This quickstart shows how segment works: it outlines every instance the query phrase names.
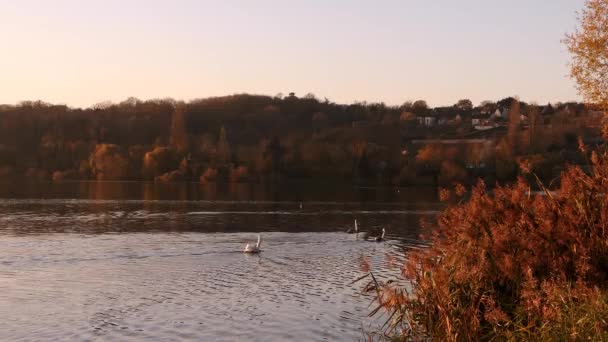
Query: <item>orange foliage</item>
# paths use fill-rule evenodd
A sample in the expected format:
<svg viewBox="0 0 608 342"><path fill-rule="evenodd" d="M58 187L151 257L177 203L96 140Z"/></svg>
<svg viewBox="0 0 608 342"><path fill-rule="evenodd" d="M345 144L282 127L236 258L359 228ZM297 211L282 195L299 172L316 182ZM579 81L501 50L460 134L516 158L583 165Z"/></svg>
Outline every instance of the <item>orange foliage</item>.
<svg viewBox="0 0 608 342"><path fill-rule="evenodd" d="M175 151L166 147L155 147L152 151L145 153L143 161L143 173L146 178L151 179L176 169L178 166L178 160Z"/></svg>
<svg viewBox="0 0 608 342"><path fill-rule="evenodd" d="M173 170L175 171L168 172L162 175L155 177L155 181L158 182L180 182L186 180L185 174L182 171L178 170Z"/></svg>
<svg viewBox="0 0 608 342"><path fill-rule="evenodd" d="M152 179L180 169L185 181L196 179L205 168L210 166L220 171L222 181L228 180L234 164L246 166L252 178L271 181L284 177L307 177L382 184L392 181L411 184L439 181L445 183L460 179L463 169L467 169L467 183L474 182L477 177L489 179L498 173L500 181L510 182L515 179L514 161L518 158L551 153L542 164L543 175L549 175L565 161L583 165L585 160L570 158L569 153L575 148L574 136L579 135L590 141L599 137L599 107L575 103L561 104L549 107L520 103L520 111L524 118L528 115L529 130L519 131L517 104L512 97L473 108L470 101L463 100L453 107L436 108L432 114L444 113L446 119L458 116L458 120L439 120L436 127L421 127L417 119L432 112L425 102L407 103L400 107L374 103L338 104L309 97L275 97L241 94L232 96L193 100L187 103L170 99L143 101L132 98L118 104L106 103L83 109L37 102L24 102L18 105L0 105L0 165L8 176L23 177L28 169L42 170L46 174L39 178L49 179L54 171L76 170L78 179ZM471 124L472 115L512 107L508 133L501 129L474 133ZM458 139L476 136L487 137L487 143L481 144L460 142L421 147L415 163L400 152L404 149L415 152L411 139ZM118 146L117 154L96 155L97 146ZM501 138L507 139L506 148L497 150L493 148ZM178 167L183 157L189 160L188 170ZM117 158L118 164L103 161ZM496 123L506 127L507 123L502 120Z"/></svg>
<svg viewBox="0 0 608 342"><path fill-rule="evenodd" d="M553 194L543 187L543 194L531 195L530 185L521 178L515 185L496 188L490 193L482 182L473 188L470 199L466 202L448 207L440 216L438 229L433 234L430 248L411 252L402 273L413 282L414 288L409 294L404 289L385 284L378 297L381 306L398 317L392 326L403 328L409 339L457 341L487 339L509 340L550 339L581 339L608 337L608 195L608 153L600 155L594 152L591 156L593 170L588 174L576 167L569 168L563 173L559 190ZM441 198L449 199L449 191L443 191ZM462 194L463 190L460 186L456 192Z"/></svg>
<svg viewBox="0 0 608 342"><path fill-rule="evenodd" d="M188 138L185 125L186 125L185 112L184 106L180 104L181 105L177 105L172 115L171 129L170 134L170 143L176 150L181 151L188 147Z"/></svg>
<svg viewBox="0 0 608 342"><path fill-rule="evenodd" d="M127 155L119 146L111 144L100 144L95 147L95 149L90 158L89 163L95 179L100 180L119 180L129 178L129 160ZM55 180L55 175L52 176Z"/></svg>
<svg viewBox="0 0 608 342"><path fill-rule="evenodd" d="M218 170L214 168L208 168L200 177L200 182L202 183L213 182L217 179L218 175Z"/></svg>
<svg viewBox="0 0 608 342"><path fill-rule="evenodd" d="M608 25L608 1L604 0L587 0L584 9L580 15L579 20L579 26L575 32L566 36L565 43L572 57L571 70L571 76L576 82L580 93L585 97L587 101L600 104L604 110L608 110L608 63L605 62L608 60L608 31L606 28Z"/></svg>

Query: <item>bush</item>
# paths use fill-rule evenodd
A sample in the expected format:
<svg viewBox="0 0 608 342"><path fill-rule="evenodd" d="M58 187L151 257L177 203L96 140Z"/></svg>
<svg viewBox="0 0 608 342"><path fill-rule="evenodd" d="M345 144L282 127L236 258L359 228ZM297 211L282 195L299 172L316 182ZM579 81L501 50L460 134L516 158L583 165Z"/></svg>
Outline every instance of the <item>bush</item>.
<svg viewBox="0 0 608 342"><path fill-rule="evenodd" d="M200 177L200 182L203 183L213 182L217 180L219 174L217 169L209 167L206 170Z"/></svg>
<svg viewBox="0 0 608 342"><path fill-rule="evenodd" d="M439 227L432 235L430 248L412 252L403 268L403 273L413 286L411 291L391 284L376 284L379 307L391 312L390 331L399 339L443 340L454 341L477 340L569 340L608 339L608 195L608 154L591 154L592 171L586 173L577 167L570 167L562 174L560 188L552 193L540 184L543 194L531 195L529 184L522 179L513 185L488 191L482 181L473 188L468 201L449 206L439 218ZM459 186L453 192L444 190L441 196L445 199L464 194L464 189Z"/></svg>
<svg viewBox="0 0 608 342"><path fill-rule="evenodd" d="M155 177L155 182L182 182L186 179L185 175L182 171L178 170L173 170L175 171L168 172L162 175Z"/></svg>
<svg viewBox="0 0 608 342"><path fill-rule="evenodd" d="M143 163L143 174L146 179L152 179L170 172L178 168L180 159L173 149L166 147L156 147L152 150L144 154Z"/></svg>
<svg viewBox="0 0 608 342"><path fill-rule="evenodd" d="M90 157L89 163L94 177L98 180L121 180L129 178L129 158L120 146L112 144L98 144ZM55 175L53 175L53 179L55 180Z"/></svg>

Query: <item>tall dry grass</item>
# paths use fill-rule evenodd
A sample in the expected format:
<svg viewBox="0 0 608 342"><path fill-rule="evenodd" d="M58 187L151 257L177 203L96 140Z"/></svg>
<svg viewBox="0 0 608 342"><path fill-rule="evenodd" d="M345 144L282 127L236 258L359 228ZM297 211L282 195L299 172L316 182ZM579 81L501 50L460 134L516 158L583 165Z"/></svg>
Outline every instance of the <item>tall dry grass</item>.
<svg viewBox="0 0 608 342"><path fill-rule="evenodd" d="M411 253L401 272L412 282L412 290L372 281L379 309L390 314L386 332L392 339L458 341L487 340L608 340L608 154L593 152L588 155L592 169L587 173L577 167L568 167L562 175L560 188L552 193L538 182L542 192L534 195L529 183L522 178L514 185L495 188L490 192L482 182L473 188L467 201L461 198L465 192L461 186L442 193L444 199L461 197L460 202L450 205L440 216L438 228L430 238L431 247Z"/></svg>

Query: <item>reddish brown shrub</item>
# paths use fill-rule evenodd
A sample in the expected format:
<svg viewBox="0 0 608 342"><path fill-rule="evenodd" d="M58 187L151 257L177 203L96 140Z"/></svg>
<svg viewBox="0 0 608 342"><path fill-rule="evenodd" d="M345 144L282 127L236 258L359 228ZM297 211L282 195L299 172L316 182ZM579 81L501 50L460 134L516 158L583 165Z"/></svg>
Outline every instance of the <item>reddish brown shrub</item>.
<svg viewBox="0 0 608 342"><path fill-rule="evenodd" d="M490 192L482 182L473 188L469 201L448 207L439 218L439 226L432 236L430 248L412 252L403 268L403 275L412 281L413 289L408 293L405 289L379 284L378 299L381 307L393 313L391 327L403 329L402 338L449 340L454 341L488 339L582 339L608 337L608 195L608 154L591 156L593 170L587 174L577 167L570 167L562 175L560 188L555 193L543 188L542 194L532 195L529 184L522 179L512 186L495 188Z"/></svg>

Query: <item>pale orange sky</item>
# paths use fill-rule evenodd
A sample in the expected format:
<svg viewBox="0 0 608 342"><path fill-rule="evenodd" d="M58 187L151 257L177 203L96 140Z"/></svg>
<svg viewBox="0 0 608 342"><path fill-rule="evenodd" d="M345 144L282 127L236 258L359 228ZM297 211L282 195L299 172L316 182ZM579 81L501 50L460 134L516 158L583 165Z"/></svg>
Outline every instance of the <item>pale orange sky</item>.
<svg viewBox="0 0 608 342"><path fill-rule="evenodd" d="M300 95L310 92L337 102L367 101L400 104L407 100L425 99L432 105L449 105L462 98L470 98L474 103L516 95L525 100L541 103L579 99L572 81L567 76L568 55L559 40L576 26L575 11L583 7L584 0L516 0L512 1L466 0L456 2L449 0L425 1L421 0L381 1L314 0L301 2L260 0L176 1L97 0L19 1L0 0L0 25L3 47L0 53L0 103L14 103L24 100L41 100L75 106L87 106L107 100L117 102L131 96L144 99L172 97L180 100L245 92L271 95L293 91Z"/></svg>

